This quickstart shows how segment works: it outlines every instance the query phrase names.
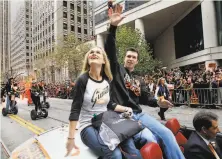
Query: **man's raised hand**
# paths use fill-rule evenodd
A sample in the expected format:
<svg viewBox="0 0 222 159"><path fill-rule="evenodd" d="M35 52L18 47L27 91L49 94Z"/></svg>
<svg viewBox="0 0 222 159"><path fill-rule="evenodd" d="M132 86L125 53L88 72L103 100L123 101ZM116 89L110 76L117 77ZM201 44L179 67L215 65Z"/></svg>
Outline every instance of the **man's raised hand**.
<svg viewBox="0 0 222 159"><path fill-rule="evenodd" d="M122 11L122 6L119 4L117 4L114 9L114 13L110 16L110 24L114 26L117 26L125 17L121 15Z"/></svg>

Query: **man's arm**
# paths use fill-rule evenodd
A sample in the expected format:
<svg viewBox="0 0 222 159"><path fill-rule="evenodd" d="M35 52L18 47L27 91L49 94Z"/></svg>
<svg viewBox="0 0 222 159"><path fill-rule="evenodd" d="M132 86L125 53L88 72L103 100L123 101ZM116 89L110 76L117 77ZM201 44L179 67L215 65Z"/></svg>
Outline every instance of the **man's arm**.
<svg viewBox="0 0 222 159"><path fill-rule="evenodd" d="M150 98L151 95L150 92L147 92L145 86L146 88L145 83L146 82L141 82L140 85L141 90L141 94L139 100L139 104L147 105L151 107L158 107L157 100L154 98Z"/></svg>
<svg viewBox="0 0 222 159"><path fill-rule="evenodd" d="M116 42L116 32L117 26L115 26L111 25L109 29L109 33L108 33L105 45L105 50L109 59L111 68L112 74L115 74L116 70L115 68L119 65L117 58L116 44L115 40Z"/></svg>
<svg viewBox="0 0 222 159"><path fill-rule="evenodd" d="M184 156L188 159L208 159L208 158L205 153L202 152L206 150L194 148L192 149L190 148L187 152L185 149Z"/></svg>
<svg viewBox="0 0 222 159"><path fill-rule="evenodd" d="M119 5L120 9L117 9L110 17L110 24L109 33L108 33L105 45L105 50L110 61L111 68L112 74L115 74L117 66L119 65L117 57L116 44L116 31L118 24L126 17L122 16L121 15L122 9Z"/></svg>

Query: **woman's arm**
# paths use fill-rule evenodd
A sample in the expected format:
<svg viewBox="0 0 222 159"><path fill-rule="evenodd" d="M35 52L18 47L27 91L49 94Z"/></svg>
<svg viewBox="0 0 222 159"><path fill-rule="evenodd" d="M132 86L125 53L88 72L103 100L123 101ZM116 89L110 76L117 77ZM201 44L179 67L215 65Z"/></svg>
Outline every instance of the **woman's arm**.
<svg viewBox="0 0 222 159"><path fill-rule="evenodd" d="M79 121L70 121L69 124L69 130L68 139L74 139L75 138L76 126L78 122Z"/></svg>

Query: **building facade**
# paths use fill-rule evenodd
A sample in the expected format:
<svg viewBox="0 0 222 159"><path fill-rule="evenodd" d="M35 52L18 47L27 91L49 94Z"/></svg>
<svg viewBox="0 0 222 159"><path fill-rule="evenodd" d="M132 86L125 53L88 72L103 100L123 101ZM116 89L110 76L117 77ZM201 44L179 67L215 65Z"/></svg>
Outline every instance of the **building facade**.
<svg viewBox="0 0 222 159"><path fill-rule="evenodd" d="M17 12L15 20L12 23L12 31L11 38L12 36L11 45L11 66L14 72L23 76L27 76L32 73L32 1L24 1Z"/></svg>
<svg viewBox="0 0 222 159"><path fill-rule="evenodd" d="M124 7L123 13L126 17L121 23L136 29L139 29L146 38L147 41L153 45L154 57L160 59L164 65L170 68L187 66L195 64L204 63L207 67L209 63L215 63L218 65L222 65L221 61L222 57L222 42L221 44L222 36L221 34L222 30L222 2L206 1L207 0L199 1L186 1L182 0L174 1L166 1L158 0L156 1L150 0L148 1L144 1L140 3L133 3L133 1L128 1L131 3L130 7L126 5L126 1L119 1L116 3L121 3ZM106 36L108 20L107 13L107 2L102 4L101 4L95 8L95 31L97 38L97 45L104 46L104 40ZM133 8L132 5L136 5Z"/></svg>
<svg viewBox="0 0 222 159"><path fill-rule="evenodd" d="M8 75L10 68L10 28L11 30L10 24L11 26L10 19L10 1L0 1L0 56L1 60L0 69L2 75L1 76L1 77L5 77Z"/></svg>
<svg viewBox="0 0 222 159"><path fill-rule="evenodd" d="M33 41L32 48L33 52L34 68L36 74L38 74L38 78L40 78L48 82L60 82L69 79L68 74L67 68L55 68L53 60L48 63L41 64L41 60L53 53L56 45L62 42L65 36L72 34L76 35L79 40L86 41L91 40L94 34L93 11L93 5L92 1L79 1L74 0L52 1L45 1L33 0L33 8L35 8L33 11Z"/></svg>

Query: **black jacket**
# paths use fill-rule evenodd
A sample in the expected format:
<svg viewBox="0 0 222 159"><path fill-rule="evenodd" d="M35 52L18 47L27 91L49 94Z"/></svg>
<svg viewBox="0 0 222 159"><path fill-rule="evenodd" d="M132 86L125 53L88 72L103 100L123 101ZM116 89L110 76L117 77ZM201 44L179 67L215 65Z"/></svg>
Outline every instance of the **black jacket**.
<svg viewBox="0 0 222 159"><path fill-rule="evenodd" d="M186 158L187 159L216 159L206 143L205 142L196 132L193 132L190 137L187 143L184 148L184 154ZM216 146L217 148L215 149L220 158L222 158L221 150L220 150L218 146Z"/></svg>
<svg viewBox="0 0 222 159"><path fill-rule="evenodd" d="M11 92L11 83L12 82L8 81L5 87L5 90L7 94L10 92Z"/></svg>
<svg viewBox="0 0 222 159"><path fill-rule="evenodd" d="M111 97L114 102L118 104L132 108L134 112L141 113L142 111L141 107L139 105L141 97L148 97L143 95L145 93L143 88L142 90L141 88L140 95L137 94L133 91L127 86L135 86L135 80L130 72L125 68L121 65L119 63L117 58L116 43L115 44L116 38L116 31L117 27L113 26L110 26L109 32L107 37L105 46L105 50L108 56L110 62L112 74L113 74L113 80L111 83ZM136 85L136 87L141 87L141 84L140 86Z"/></svg>

